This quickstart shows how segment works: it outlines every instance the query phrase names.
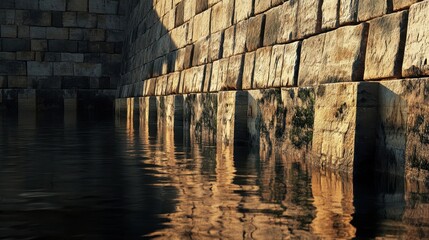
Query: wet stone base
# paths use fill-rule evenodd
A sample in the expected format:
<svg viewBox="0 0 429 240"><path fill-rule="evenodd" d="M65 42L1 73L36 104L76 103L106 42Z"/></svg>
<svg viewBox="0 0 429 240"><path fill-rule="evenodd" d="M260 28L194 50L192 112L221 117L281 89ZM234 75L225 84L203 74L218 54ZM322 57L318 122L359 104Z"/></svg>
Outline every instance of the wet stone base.
<svg viewBox="0 0 429 240"><path fill-rule="evenodd" d="M114 102L116 90L63 90L59 89L57 90L51 89L47 90L23 89L0 89L0 111L8 114L25 113L50 112L58 114L64 112L66 115L72 113L110 114L112 114L114 110Z"/></svg>
<svg viewBox="0 0 429 240"><path fill-rule="evenodd" d="M288 160L305 161L314 165L342 172L357 174L379 171L402 176L407 175L410 179L427 180L429 171L428 149L429 141L429 109L427 102L429 95L429 78L420 79L328 84L310 87L283 88L240 91L224 91L216 93L201 93L178 95L140 97L124 99L116 99L116 109L123 116L133 116L139 112L141 121L146 122L149 127L171 131L186 131L192 142L216 144L218 150L233 149L237 146L248 146L258 151L262 161L278 154L287 156Z"/></svg>

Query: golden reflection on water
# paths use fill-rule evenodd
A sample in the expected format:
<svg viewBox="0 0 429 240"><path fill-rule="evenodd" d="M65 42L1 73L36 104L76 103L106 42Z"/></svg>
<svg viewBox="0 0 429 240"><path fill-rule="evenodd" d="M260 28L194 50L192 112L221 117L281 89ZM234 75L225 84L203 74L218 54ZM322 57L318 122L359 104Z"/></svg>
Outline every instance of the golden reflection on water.
<svg viewBox="0 0 429 240"><path fill-rule="evenodd" d="M401 183L387 183L387 190L377 191L367 190L368 196L355 196L354 182L351 176L346 176L313 168L306 163L297 161L288 161L287 154L275 154L266 159L261 159L259 153L223 144L214 145L195 143L196 139L185 133L179 141L170 126L160 124L150 126L140 118L139 143L150 145L150 128L157 126L156 145L146 155L151 157L145 163L153 166L159 176L169 179L158 182L156 186L174 187L177 192L174 211L158 216L168 219L163 228L146 236L164 239L312 239L316 238L329 239L350 239L358 236L383 237L424 238L429 230L429 205L425 203L425 187L411 182L407 183L408 192L404 195ZM380 231L368 233L361 229L360 236L357 229L365 226L368 216L376 219L368 219L368 225ZM356 199L361 202L359 211L364 212L363 222L357 215L354 225L353 220L357 210L355 206ZM133 124L127 124L127 128L134 130ZM183 144L182 148L178 148L178 144Z"/></svg>

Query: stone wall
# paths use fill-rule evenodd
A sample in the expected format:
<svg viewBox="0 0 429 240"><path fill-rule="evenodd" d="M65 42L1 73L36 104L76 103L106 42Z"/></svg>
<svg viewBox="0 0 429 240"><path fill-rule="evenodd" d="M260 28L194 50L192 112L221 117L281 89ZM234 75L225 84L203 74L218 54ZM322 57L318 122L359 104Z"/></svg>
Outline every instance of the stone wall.
<svg viewBox="0 0 429 240"><path fill-rule="evenodd" d="M173 94L198 101L182 102L198 120L201 115L201 104L218 107L216 120L206 118L207 123L198 126L216 126L217 140L226 145L243 140L234 129L248 128L244 135L253 146L259 147L261 155L269 155L276 149L288 153L291 158L309 158L318 165L348 172L366 172L370 168L402 175L404 171L418 178L427 175L427 131L425 123L428 115L426 98L429 70L429 0L270 0L156 0L148 2L134 1L129 7L129 19L126 30L121 82L118 91L118 98L145 98L156 95L158 100ZM118 110L123 101L118 99Z"/></svg>
<svg viewBox="0 0 429 240"><path fill-rule="evenodd" d="M120 76L120 65L125 23L125 15L126 1L120 0L1 0L0 8L0 108L11 110L23 109L30 110L58 110L73 111L77 108L106 111L113 110L113 101Z"/></svg>

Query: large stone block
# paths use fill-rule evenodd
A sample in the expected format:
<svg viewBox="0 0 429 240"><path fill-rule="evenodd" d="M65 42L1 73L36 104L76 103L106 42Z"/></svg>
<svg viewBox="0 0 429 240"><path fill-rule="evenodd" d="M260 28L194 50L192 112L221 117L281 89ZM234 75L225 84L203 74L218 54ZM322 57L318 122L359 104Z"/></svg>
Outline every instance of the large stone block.
<svg viewBox="0 0 429 240"><path fill-rule="evenodd" d="M429 97L428 93L425 89L429 88L429 78L421 78L419 79L409 79L384 81L380 82L379 95L379 123L377 134L377 138L378 156L383 156L382 160L377 165L377 169L383 171L400 175L404 174L410 178L426 181L429 176L428 159L429 155L428 148L429 143L427 131L429 127L429 108L427 104Z"/></svg>
<svg viewBox="0 0 429 240"><path fill-rule="evenodd" d="M380 18L377 18L369 22L370 26L369 30L366 54L364 79L368 80L397 77L401 76L403 56L403 50L405 46L406 28L408 12L403 10L402 12L386 15Z"/></svg>
<svg viewBox="0 0 429 240"><path fill-rule="evenodd" d="M295 43L286 44L285 47L284 51L282 68L281 79L281 86L287 87L296 86L298 80L298 76L300 56L301 46L301 42L293 42Z"/></svg>
<svg viewBox="0 0 429 240"><path fill-rule="evenodd" d="M73 67L73 63L67 62L56 62L54 63L53 64L53 72L55 76L73 76L74 72Z"/></svg>
<svg viewBox="0 0 429 240"><path fill-rule="evenodd" d="M360 0L358 6L358 20L361 21L366 21L366 20L381 16L387 13L388 11L388 1L384 0Z"/></svg>
<svg viewBox="0 0 429 240"><path fill-rule="evenodd" d="M69 30L66 28L62 28L48 27L46 30L46 38L49 39L68 39L69 37Z"/></svg>
<svg viewBox="0 0 429 240"><path fill-rule="evenodd" d="M248 23L248 27L246 41L246 47L247 51L251 51L255 50L261 46L262 45L263 31L263 27L265 23L265 19L264 14L261 14L249 19Z"/></svg>
<svg viewBox="0 0 429 240"><path fill-rule="evenodd" d="M78 12L76 16L76 23L78 27L87 28L95 28L97 25L97 16L98 15L89 13L83 12Z"/></svg>
<svg viewBox="0 0 429 240"><path fill-rule="evenodd" d="M194 17L194 22L198 23L197 24L193 24L193 42L195 42L204 37L208 36L210 33L210 27L211 13L211 9L209 9L199 14Z"/></svg>
<svg viewBox="0 0 429 240"><path fill-rule="evenodd" d="M39 6L40 10L47 11L65 11L66 9L66 0L39 0Z"/></svg>
<svg viewBox="0 0 429 240"><path fill-rule="evenodd" d="M17 9L24 9L37 10L39 7L39 2L37 1L19 0L15 0L16 8Z"/></svg>
<svg viewBox="0 0 429 240"><path fill-rule="evenodd" d="M15 19L15 23L19 25L41 26L49 26L51 25L52 15L50 11L41 11L21 10L16 10Z"/></svg>
<svg viewBox="0 0 429 240"><path fill-rule="evenodd" d="M255 0L254 6L254 10L255 14L258 14L263 12L267 10L271 7L271 1L269 0Z"/></svg>
<svg viewBox="0 0 429 240"><path fill-rule="evenodd" d="M269 71L268 83L267 87L280 87L282 84L281 78L282 74L283 62L285 45L274 45L272 48L270 64Z"/></svg>
<svg viewBox="0 0 429 240"><path fill-rule="evenodd" d="M314 130L312 144L312 151L316 155L313 161L318 165L345 172L354 172L358 173L366 169L370 169L372 163L371 159L375 150L375 136L377 105L377 89L378 85L375 83L336 83L338 84L319 85L316 90L316 94L314 120Z"/></svg>
<svg viewBox="0 0 429 240"><path fill-rule="evenodd" d="M429 33L427 30L427 26L429 26L429 1L423 1L423 2L412 5L409 13L407 33L404 57L403 67L402 71L402 75L406 77L413 76L425 76L429 75Z"/></svg>
<svg viewBox="0 0 429 240"><path fill-rule="evenodd" d="M70 11L79 11L84 12L88 10L88 0L68 0L67 3L67 10Z"/></svg>
<svg viewBox="0 0 429 240"><path fill-rule="evenodd" d="M62 40L49 40L48 43L49 51L54 52L77 52L78 48L77 44L78 45L76 41Z"/></svg>
<svg viewBox="0 0 429 240"><path fill-rule="evenodd" d="M367 29L366 23L355 26L346 26L333 31L315 36L304 40L302 46L300 61L298 85L300 86L313 85L325 83L351 81L358 81L363 79L363 70L364 52L366 47Z"/></svg>
<svg viewBox="0 0 429 240"><path fill-rule="evenodd" d="M16 38L17 36L17 26L13 25L1 25L1 32L0 36L3 38Z"/></svg>
<svg viewBox="0 0 429 240"><path fill-rule="evenodd" d="M271 55L272 47L263 47L265 48L261 48L256 51L255 64L254 73L253 84L253 88L267 88L269 79L270 67Z"/></svg>
<svg viewBox="0 0 429 240"><path fill-rule="evenodd" d="M239 92L231 91L225 92L219 92L218 95L217 127L217 148L218 152L226 153L230 151L233 152L234 146L239 145L247 144L248 140L247 121L247 114L248 96L247 92L237 91Z"/></svg>
<svg viewBox="0 0 429 240"><path fill-rule="evenodd" d="M239 1L235 1L234 16L234 23L236 23L246 19L250 17L253 13L253 0L241 0Z"/></svg>
<svg viewBox="0 0 429 240"><path fill-rule="evenodd" d="M359 1L357 0L340 0L339 5L340 3L339 10L339 19L340 25L344 25L350 23L356 22L357 20L358 6Z"/></svg>
<svg viewBox="0 0 429 240"><path fill-rule="evenodd" d="M324 0L322 6L322 19L321 26L322 24L322 29L332 29L338 27L339 23L338 14L339 1L337 0Z"/></svg>
<svg viewBox="0 0 429 240"><path fill-rule="evenodd" d="M211 33L214 33L218 31L223 30L231 26L233 18L234 8L234 0L222 0L222 1L213 6L212 10L211 21Z"/></svg>
<svg viewBox="0 0 429 240"><path fill-rule="evenodd" d="M242 86L243 66L244 59L244 55L235 55L237 56L230 57L229 60L227 73L226 80L223 84L221 90L241 90Z"/></svg>
<svg viewBox="0 0 429 240"><path fill-rule="evenodd" d="M320 19L318 15L319 13L319 6L321 2L322 1L306 0L302 0L304 1L299 1L298 12L298 33L297 37L300 38L306 37L310 35L314 34L318 32L320 27Z"/></svg>
<svg viewBox="0 0 429 240"><path fill-rule="evenodd" d="M242 89L245 90L251 89L253 85L254 70L255 62L255 58L256 52L245 53L245 58L244 63L243 70Z"/></svg>
<svg viewBox="0 0 429 240"><path fill-rule="evenodd" d="M222 57L226 58L232 56L234 52L234 48L235 30L235 26L232 26L230 27L224 31L223 51L222 56Z"/></svg>
<svg viewBox="0 0 429 240"><path fill-rule="evenodd" d="M191 65L195 66L207 63L208 59L209 47L210 40L209 37L208 37L200 39L198 42L195 43L194 47L193 60L192 58L193 64Z"/></svg>
<svg viewBox="0 0 429 240"><path fill-rule="evenodd" d="M310 155L311 151L314 131L314 112L315 96L316 94L314 88L310 88L286 88L282 89L281 94L284 110L282 111L286 112L285 120L285 125L283 135L283 149L285 149L287 154L293 159L305 159L305 156Z"/></svg>
<svg viewBox="0 0 429 240"><path fill-rule="evenodd" d="M31 43L29 39L8 38L7 38L3 39L2 40L2 51L9 52L26 51L30 51L31 46L30 45Z"/></svg>
<svg viewBox="0 0 429 240"><path fill-rule="evenodd" d="M271 9L265 13L266 17L265 23L265 27L263 41L263 45L266 46L272 45L276 43L278 38L278 35L282 33L278 30L281 29L282 21L284 15L283 10L284 12L284 7L282 6L278 6L276 7Z"/></svg>
<svg viewBox="0 0 429 240"><path fill-rule="evenodd" d="M218 60L214 62L213 61L212 68L211 81L210 88L210 92L216 92L221 90L222 85L226 80L227 76L229 59L227 58L223 58L225 59Z"/></svg>
<svg viewBox="0 0 429 240"><path fill-rule="evenodd" d="M234 55L244 53L246 50L247 28L248 30L248 21L241 21L235 25L235 29L234 46Z"/></svg>
<svg viewBox="0 0 429 240"><path fill-rule="evenodd" d="M45 39L46 37L46 29L48 28L44 27L30 27L30 37L33 39Z"/></svg>
<svg viewBox="0 0 429 240"><path fill-rule="evenodd" d="M51 62L33 62L29 61L31 62L27 62L27 74L30 76L52 76L53 72L53 67Z"/></svg>
<svg viewBox="0 0 429 240"><path fill-rule="evenodd" d="M64 12L63 14L62 21L63 21L62 23L64 27L77 27L77 17L76 12Z"/></svg>
<svg viewBox="0 0 429 240"><path fill-rule="evenodd" d="M0 75L26 75L27 73L26 69L27 71L26 63L21 61L0 61Z"/></svg>
<svg viewBox="0 0 429 240"><path fill-rule="evenodd" d="M421 0L393 0L393 10L396 11L398 10L407 8L413 4L420 1Z"/></svg>
<svg viewBox="0 0 429 240"><path fill-rule="evenodd" d="M89 0L89 12L99 13L106 14L116 14L118 10L118 1L110 0Z"/></svg>
<svg viewBox="0 0 429 240"><path fill-rule="evenodd" d="M101 77L102 73L102 64L92 63L74 63L74 75L76 76L95 77Z"/></svg>
<svg viewBox="0 0 429 240"><path fill-rule="evenodd" d="M213 61L217 60L222 57L222 53L223 39L223 32L221 31L210 35L210 39L209 58L209 62L213 62Z"/></svg>
<svg viewBox="0 0 429 240"><path fill-rule="evenodd" d="M198 0L183 0L184 4L184 21L186 22L191 19L191 18L195 16L196 10L196 1Z"/></svg>
<svg viewBox="0 0 429 240"><path fill-rule="evenodd" d="M125 28L125 20L124 16L114 15L98 15L97 18L97 28L106 29L121 30Z"/></svg>

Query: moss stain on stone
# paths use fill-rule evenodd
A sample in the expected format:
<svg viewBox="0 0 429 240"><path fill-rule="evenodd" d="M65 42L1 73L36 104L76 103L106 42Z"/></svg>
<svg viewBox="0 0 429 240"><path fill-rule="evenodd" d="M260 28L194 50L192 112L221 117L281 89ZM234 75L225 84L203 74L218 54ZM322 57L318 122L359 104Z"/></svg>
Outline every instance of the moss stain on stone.
<svg viewBox="0 0 429 240"><path fill-rule="evenodd" d="M307 149L310 144L312 140L313 136L314 116L314 104L315 100L314 93L309 89L302 88L298 90L298 98L303 102L303 106L298 106L294 108L294 114L292 118L292 127L289 135L289 139L296 148L300 149L305 146Z"/></svg>

